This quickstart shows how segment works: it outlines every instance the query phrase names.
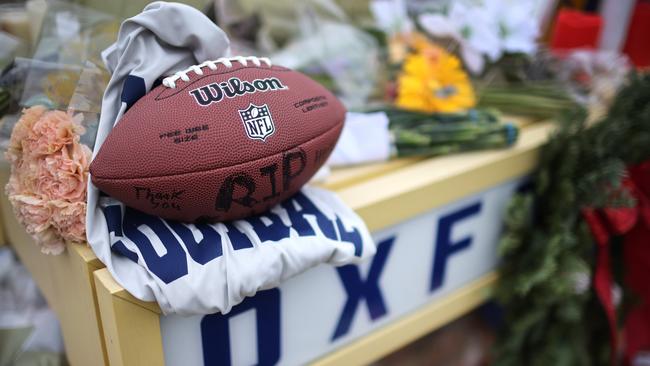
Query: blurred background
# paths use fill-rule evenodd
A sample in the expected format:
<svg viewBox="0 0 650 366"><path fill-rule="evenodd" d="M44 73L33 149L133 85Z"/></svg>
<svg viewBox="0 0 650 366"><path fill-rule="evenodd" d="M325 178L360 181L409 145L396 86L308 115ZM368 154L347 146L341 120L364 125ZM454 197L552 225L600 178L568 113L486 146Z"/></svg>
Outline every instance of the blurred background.
<svg viewBox="0 0 650 366"><path fill-rule="evenodd" d="M300 70L335 92L350 111L364 115L380 113L390 136L380 155L341 149L330 162L331 171L377 162L390 163L392 169L426 159L463 152L513 148L527 126L553 119L566 127L546 153L537 178L546 180L512 203L500 248L503 272L496 299L381 360L376 365L650 365L650 316L647 284L650 262L630 264L633 258L645 258L650 238L645 231L628 235L634 225L618 230L622 207L641 207L642 193L625 205L614 201L606 192L630 185L636 173L630 168L648 159L648 96L647 69L650 65L650 1L642 0L301 0L192 0L183 2L202 11L230 36L232 55L268 56L277 64ZM100 53L115 41L121 21L142 11L148 0L96 0L62 1L0 1L0 147L6 151L22 109L38 104L82 116L86 131L80 141L92 148L105 87L110 77ZM0 365L67 365L57 320L10 246L0 247ZM601 267L594 242L607 246L608 266ZM575 137L594 121L604 121L602 129ZM650 181L638 178L635 192L647 192ZM627 253L622 242L635 242L640 252ZM560 227L568 211L576 221L569 227ZM568 207L551 207L530 202L562 202ZM589 236L602 228L605 239ZM570 167L559 161L573 157ZM525 251L517 242L531 244Z"/></svg>

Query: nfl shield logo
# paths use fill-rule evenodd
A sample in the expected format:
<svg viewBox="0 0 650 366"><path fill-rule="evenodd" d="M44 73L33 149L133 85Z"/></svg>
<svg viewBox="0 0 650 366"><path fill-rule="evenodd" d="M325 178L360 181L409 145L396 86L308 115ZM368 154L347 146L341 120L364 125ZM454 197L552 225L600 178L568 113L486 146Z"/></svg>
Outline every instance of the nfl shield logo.
<svg viewBox="0 0 650 366"><path fill-rule="evenodd" d="M259 106L250 103L247 108L243 110L239 110L239 113L245 128L248 137L252 139L258 139L264 141L275 132L275 127L268 107L266 104Z"/></svg>

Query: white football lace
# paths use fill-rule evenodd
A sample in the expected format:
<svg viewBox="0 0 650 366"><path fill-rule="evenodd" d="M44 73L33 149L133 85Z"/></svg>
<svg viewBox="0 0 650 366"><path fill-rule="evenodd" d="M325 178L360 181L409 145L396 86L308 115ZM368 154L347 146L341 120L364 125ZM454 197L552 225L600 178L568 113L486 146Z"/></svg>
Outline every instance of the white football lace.
<svg viewBox="0 0 650 366"><path fill-rule="evenodd" d="M222 64L227 68L231 68L233 62L239 62L242 66L247 66L249 61L250 62L259 67L263 61L268 67L272 66L270 59L265 57L260 58L252 56L245 57L243 56L235 56L237 57L226 58L222 58L212 61L207 61L200 64L191 66L184 70L176 72L176 73L164 79L162 83L165 87L172 88L176 88L176 81L179 79L186 82L190 80L187 74L188 72L192 71L198 75L203 75L203 68L207 67L213 71L217 69L217 64Z"/></svg>

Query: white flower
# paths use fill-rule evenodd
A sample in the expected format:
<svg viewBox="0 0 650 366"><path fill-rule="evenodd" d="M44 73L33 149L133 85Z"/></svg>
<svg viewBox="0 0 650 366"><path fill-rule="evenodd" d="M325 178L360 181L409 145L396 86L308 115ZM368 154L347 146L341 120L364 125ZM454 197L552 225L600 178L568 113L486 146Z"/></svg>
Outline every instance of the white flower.
<svg viewBox="0 0 650 366"><path fill-rule="evenodd" d="M454 2L446 16L441 14L424 14L419 17L419 23L425 31L437 37L448 37L454 39L460 46L460 54L468 69L473 73L480 73L485 65L484 55L492 61L497 60L501 55L499 36L499 29L486 11L479 7L469 7L459 2Z"/></svg>
<svg viewBox="0 0 650 366"><path fill-rule="evenodd" d="M463 2L457 1L453 2L447 15L433 13L420 15L418 21L422 28L430 34L439 37L448 37L454 39L460 46L460 54L468 69L473 73L480 73L484 66L486 57L493 62L499 59L504 52L521 53L530 54L536 50L536 41L539 31L539 24L537 19L534 15L534 8L530 2L516 2L504 0L486 0L479 4L469 5Z"/></svg>
<svg viewBox="0 0 650 366"><path fill-rule="evenodd" d="M496 23L499 30L500 46L503 52L532 54L537 48L536 40L539 35L539 22L538 18L535 14L534 2L524 1L515 2L503 0L485 0L485 10Z"/></svg>
<svg viewBox="0 0 650 366"><path fill-rule="evenodd" d="M493 14L481 7L475 6L468 6L461 2L456 1L452 4L448 16L456 25L463 38L468 42L471 47L485 55L492 61L497 60L501 55L499 36L500 29L494 19Z"/></svg>
<svg viewBox="0 0 650 366"><path fill-rule="evenodd" d="M413 24L407 13L407 8L404 0L375 0L370 3L370 8L376 23L377 27L387 34L408 33L413 30Z"/></svg>

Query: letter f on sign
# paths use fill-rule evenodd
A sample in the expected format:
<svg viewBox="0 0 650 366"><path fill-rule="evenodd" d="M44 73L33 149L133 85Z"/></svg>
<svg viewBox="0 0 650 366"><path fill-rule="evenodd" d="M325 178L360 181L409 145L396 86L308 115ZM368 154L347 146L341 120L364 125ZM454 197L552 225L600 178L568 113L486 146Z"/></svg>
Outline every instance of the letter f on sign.
<svg viewBox="0 0 650 366"><path fill-rule="evenodd" d="M481 211L481 201L459 210L440 218L438 225L437 235L435 245L434 261L430 288L430 292L437 290L444 284L444 277L448 260L452 255L469 247L473 239L470 235L456 242L452 241L452 229L457 223L477 214Z"/></svg>

